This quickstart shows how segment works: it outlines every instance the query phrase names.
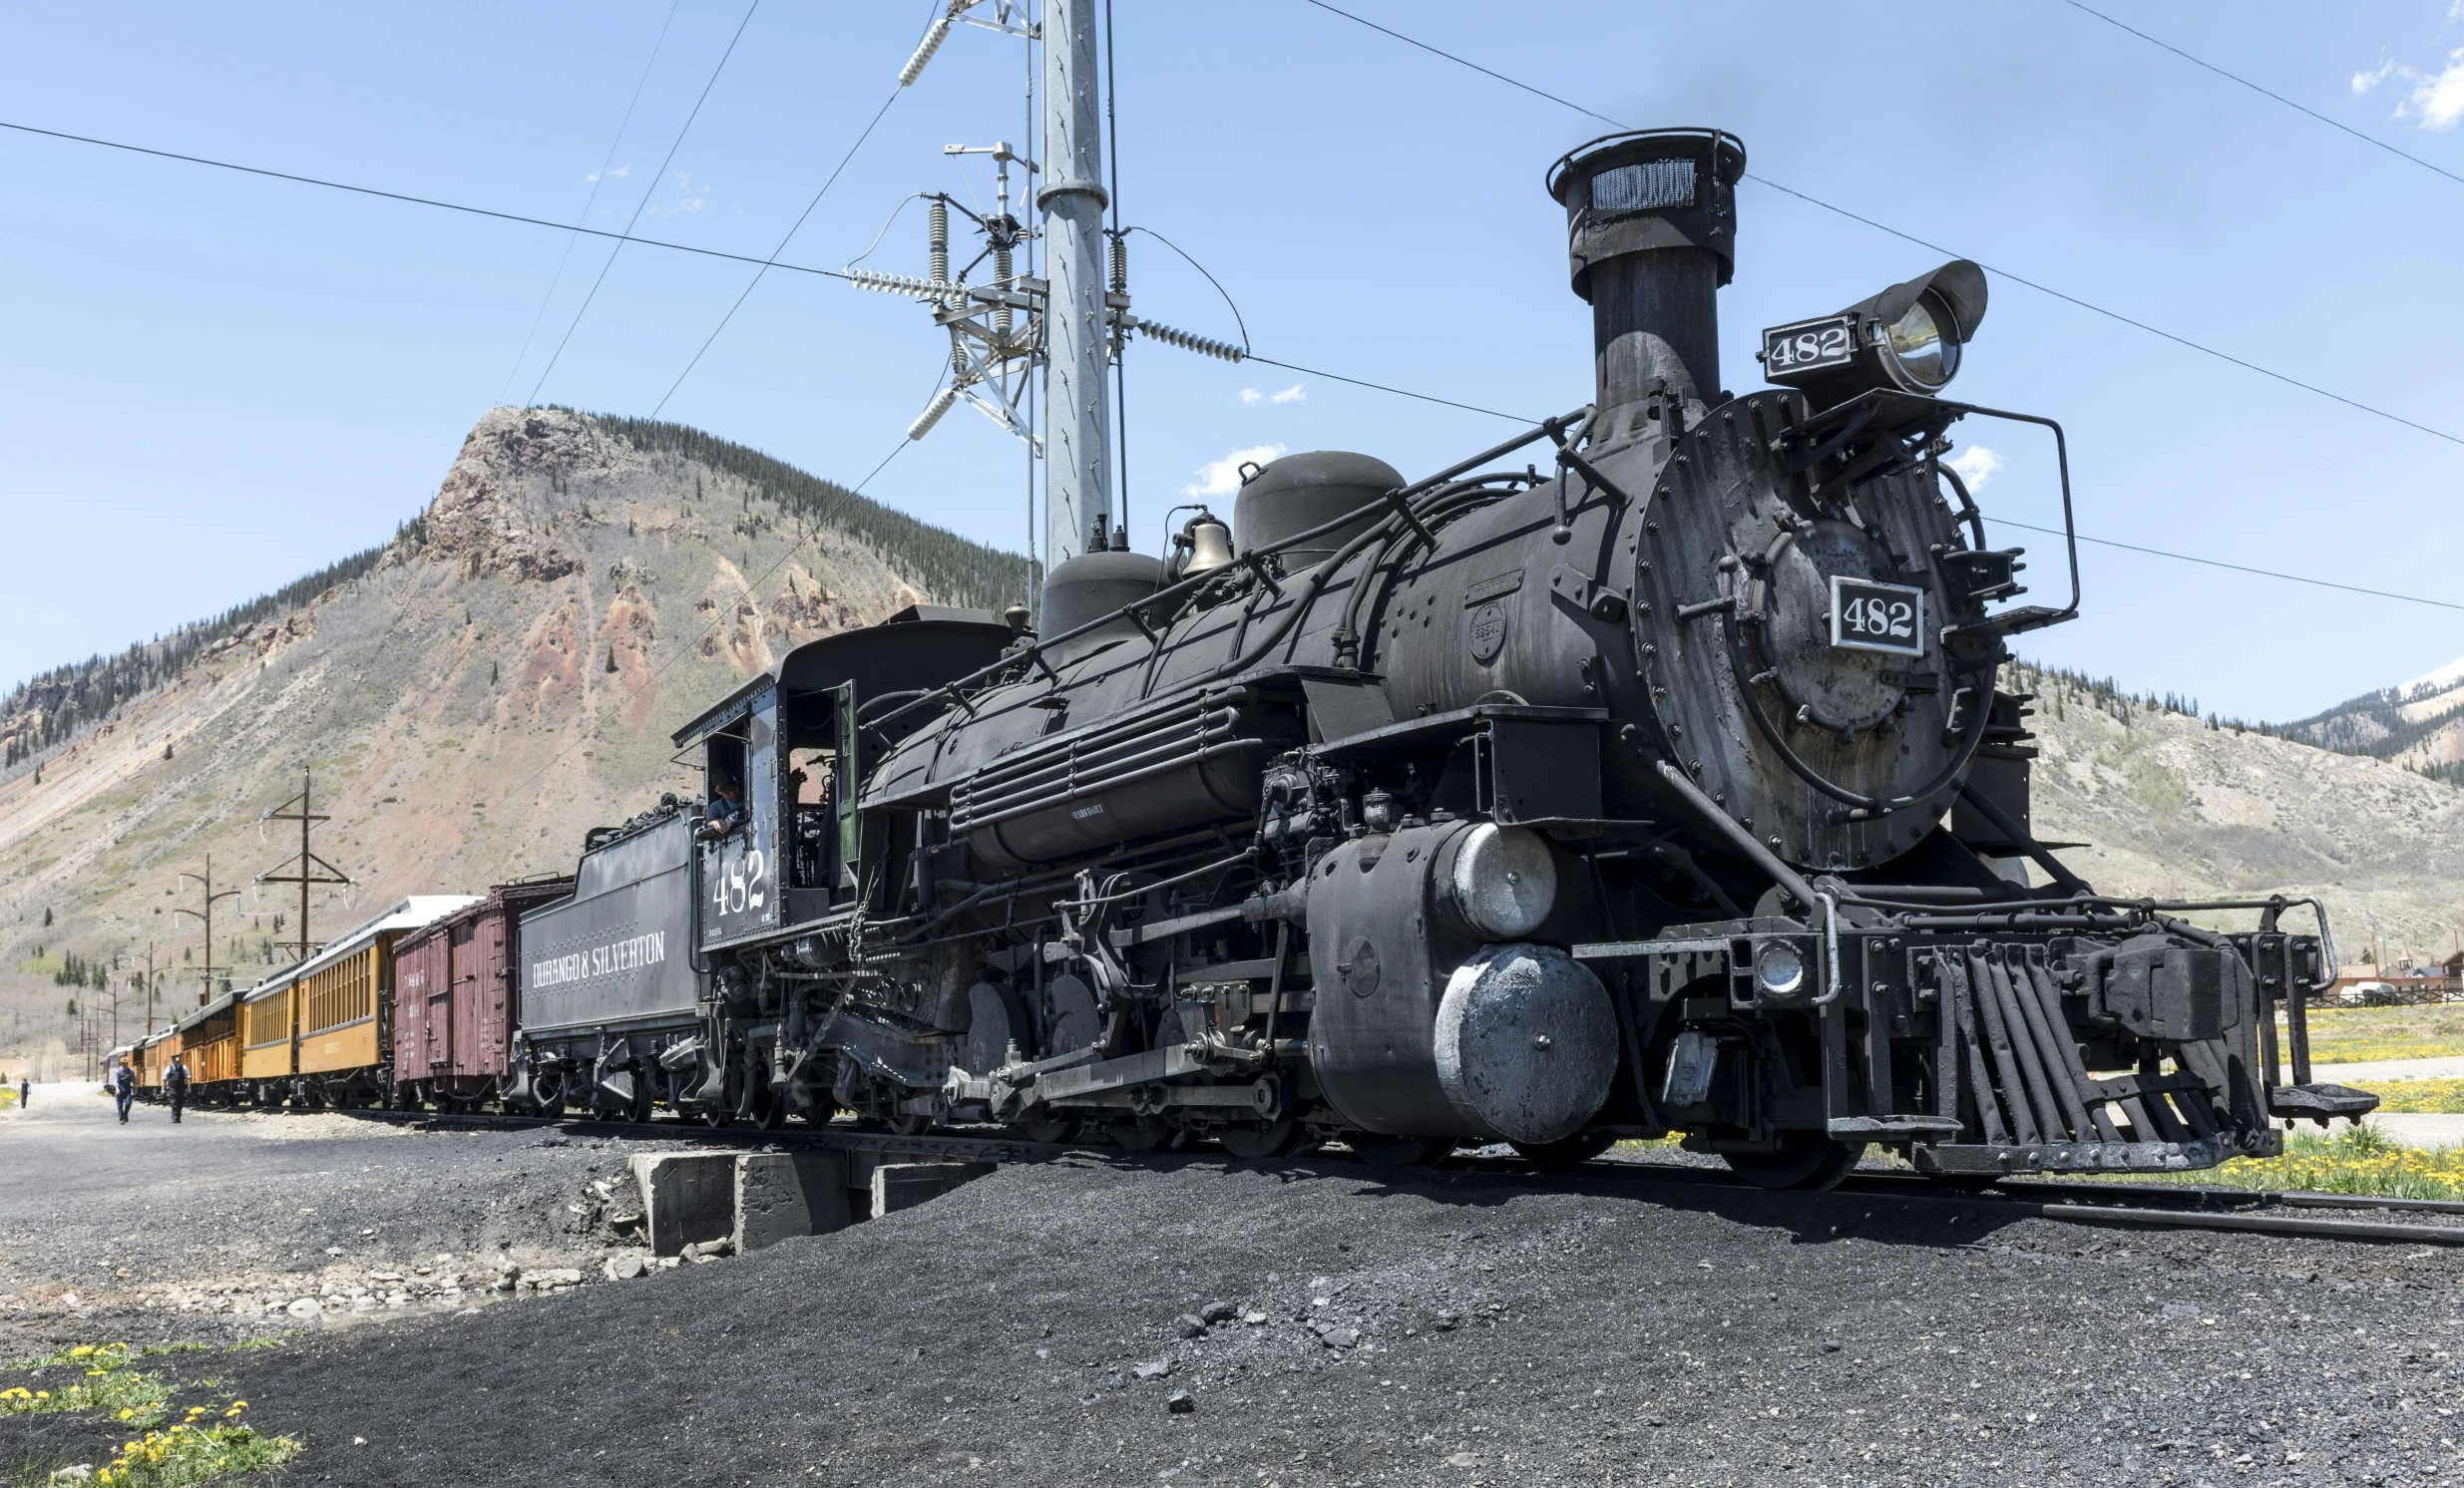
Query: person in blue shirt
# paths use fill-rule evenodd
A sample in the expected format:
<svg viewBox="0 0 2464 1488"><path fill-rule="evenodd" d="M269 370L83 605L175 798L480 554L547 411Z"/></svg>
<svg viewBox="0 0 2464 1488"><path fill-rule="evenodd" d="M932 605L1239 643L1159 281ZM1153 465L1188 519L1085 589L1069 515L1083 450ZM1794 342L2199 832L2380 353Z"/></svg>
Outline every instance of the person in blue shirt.
<svg viewBox="0 0 2464 1488"><path fill-rule="evenodd" d="M136 1077L130 1065L125 1060L118 1064L112 1078L112 1088L118 1107L118 1116L120 1124L127 1124L137 1087Z"/></svg>
<svg viewBox="0 0 2464 1488"><path fill-rule="evenodd" d="M722 782L714 786L711 801L706 811L702 833L709 840L722 839L734 831L741 823L745 814L737 789L731 784Z"/></svg>

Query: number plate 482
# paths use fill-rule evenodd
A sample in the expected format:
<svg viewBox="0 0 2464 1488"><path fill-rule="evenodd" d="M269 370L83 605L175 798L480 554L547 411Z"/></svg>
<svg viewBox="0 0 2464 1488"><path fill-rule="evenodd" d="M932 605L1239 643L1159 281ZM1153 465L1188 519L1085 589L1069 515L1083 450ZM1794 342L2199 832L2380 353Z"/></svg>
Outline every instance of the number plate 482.
<svg viewBox="0 0 2464 1488"><path fill-rule="evenodd" d="M1925 654L1924 591L1915 587L1834 575L1831 579L1831 643L1838 647L1869 649L1913 656Z"/></svg>

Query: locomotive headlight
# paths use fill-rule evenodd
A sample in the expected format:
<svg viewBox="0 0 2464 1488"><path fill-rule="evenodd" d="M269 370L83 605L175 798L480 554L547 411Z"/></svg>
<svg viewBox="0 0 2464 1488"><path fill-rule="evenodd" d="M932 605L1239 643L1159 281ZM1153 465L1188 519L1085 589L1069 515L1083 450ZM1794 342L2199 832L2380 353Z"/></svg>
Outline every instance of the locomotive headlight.
<svg viewBox="0 0 2464 1488"><path fill-rule="evenodd" d="M1529 934L1545 921L1553 908L1557 885L1556 863L1544 838L1527 829L1482 822L1469 830L1458 841L1449 882L1453 907L1471 929L1490 939L1510 940Z"/></svg>
<svg viewBox="0 0 2464 1488"><path fill-rule="evenodd" d="M1928 392L1946 385L1957 372L1961 343L1942 334L1941 319L1922 296L1878 336L1892 366L1904 380Z"/></svg>
<svg viewBox="0 0 2464 1488"><path fill-rule="evenodd" d="M1973 337L1987 304L1987 283L1980 267L1969 260L1954 260L1929 273L1891 287L1834 315L1766 330L1760 358L1770 381L1802 389L1817 409L1832 407L1877 388L1929 397L1947 385L1959 369L1963 345Z"/></svg>
<svg viewBox="0 0 2464 1488"><path fill-rule="evenodd" d="M1755 955L1755 973L1759 989L1764 995L1777 998L1791 996L1803 986L1805 979L1805 960L1796 946L1785 940L1766 941Z"/></svg>

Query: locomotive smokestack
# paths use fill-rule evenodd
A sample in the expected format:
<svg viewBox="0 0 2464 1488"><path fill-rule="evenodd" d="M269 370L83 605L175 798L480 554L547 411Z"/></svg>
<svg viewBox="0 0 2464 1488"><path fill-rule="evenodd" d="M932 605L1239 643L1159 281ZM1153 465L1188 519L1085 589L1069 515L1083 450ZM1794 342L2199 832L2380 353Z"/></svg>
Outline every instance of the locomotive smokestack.
<svg viewBox="0 0 2464 1488"><path fill-rule="evenodd" d="M1747 164L1743 143L1725 132L1686 129L1643 132L1598 140L1564 157L1549 174L1548 190L1568 211L1572 288L1593 306L1598 416L1592 428L1603 438L1617 439L1655 388L1688 380L1697 396L1715 402L1720 388L1716 293L1732 276L1735 226L1734 186Z"/></svg>

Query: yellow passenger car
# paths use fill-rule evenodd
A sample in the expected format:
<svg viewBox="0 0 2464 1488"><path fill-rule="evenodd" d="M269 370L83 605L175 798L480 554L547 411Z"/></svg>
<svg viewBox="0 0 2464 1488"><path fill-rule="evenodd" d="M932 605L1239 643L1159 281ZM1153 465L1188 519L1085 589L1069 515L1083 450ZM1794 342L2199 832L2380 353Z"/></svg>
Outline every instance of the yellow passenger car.
<svg viewBox="0 0 2464 1488"><path fill-rule="evenodd" d="M279 1103L290 1091L291 1081L297 1072L294 979L287 971L240 995L240 1079L261 1103Z"/></svg>
<svg viewBox="0 0 2464 1488"><path fill-rule="evenodd" d="M227 1103L234 1099L238 1067L237 997L227 992L179 1023L169 1050L184 1059L190 1075L189 1098L199 1104Z"/></svg>
<svg viewBox="0 0 2464 1488"><path fill-rule="evenodd" d="M365 1105L390 1095L393 1034L393 947L398 938L478 900L479 896L441 895L408 897L259 988L265 1004L281 1004L268 1013L261 1045L251 1031L250 1045L269 1067L289 1052L292 1095L307 1104ZM272 1031L284 1023L290 1030L285 1036Z"/></svg>

